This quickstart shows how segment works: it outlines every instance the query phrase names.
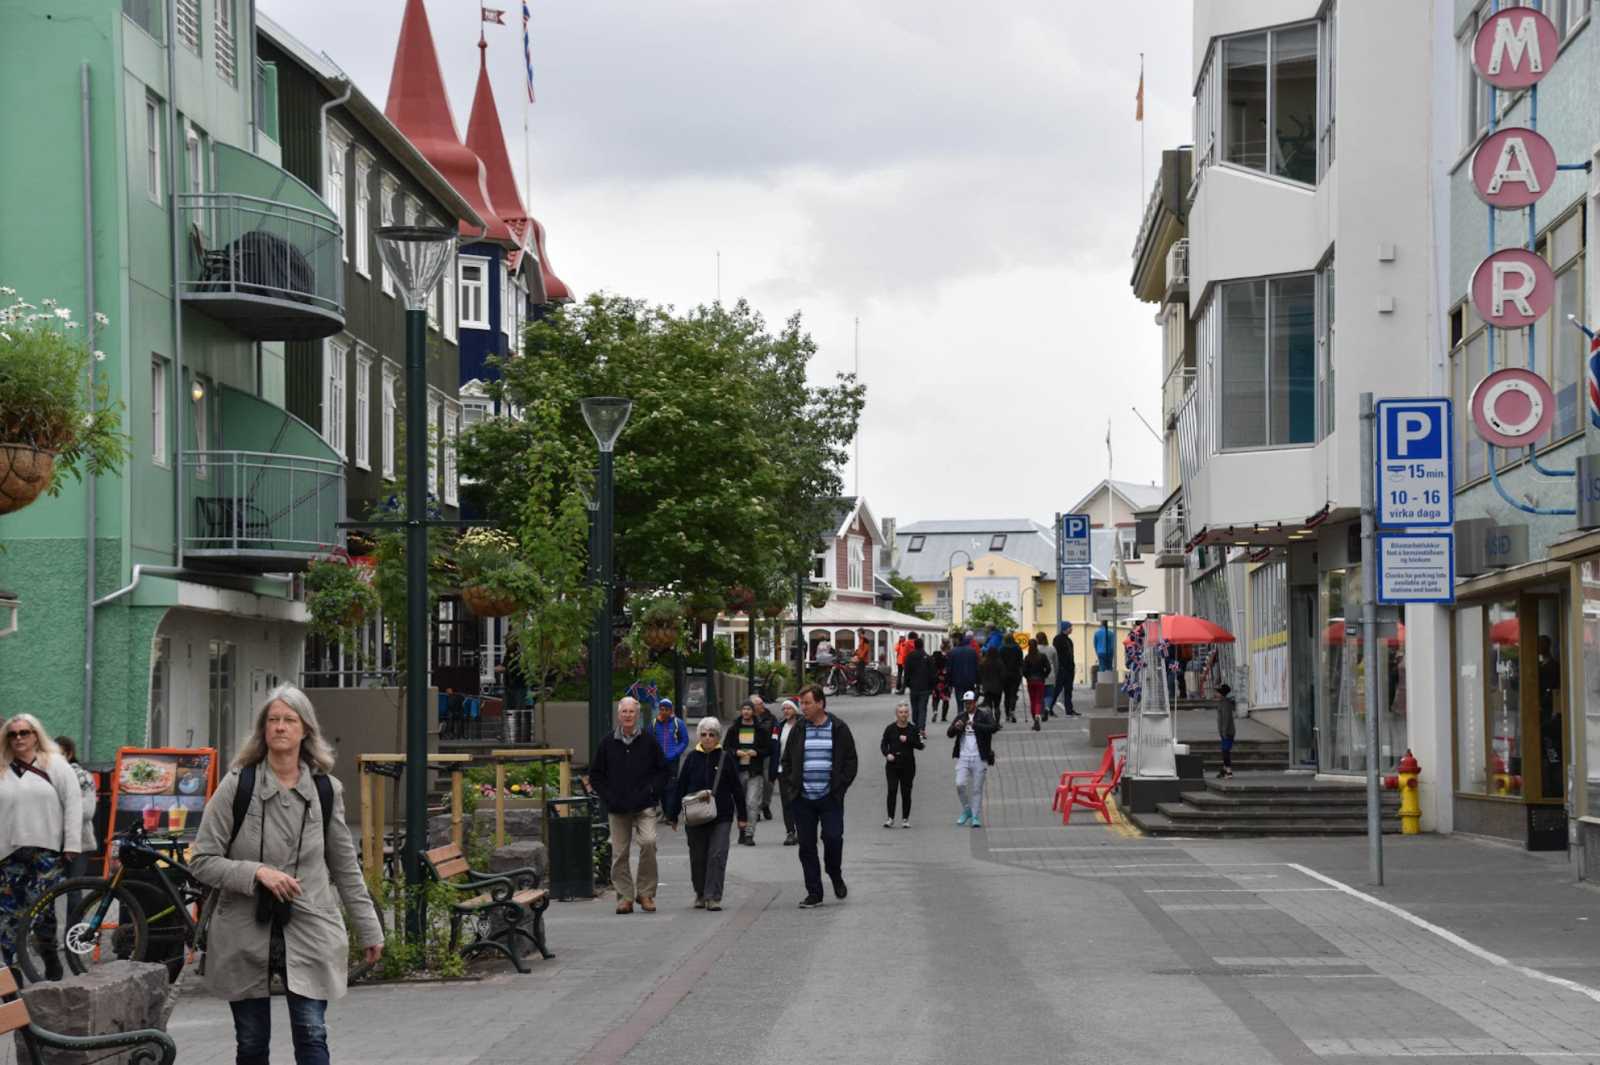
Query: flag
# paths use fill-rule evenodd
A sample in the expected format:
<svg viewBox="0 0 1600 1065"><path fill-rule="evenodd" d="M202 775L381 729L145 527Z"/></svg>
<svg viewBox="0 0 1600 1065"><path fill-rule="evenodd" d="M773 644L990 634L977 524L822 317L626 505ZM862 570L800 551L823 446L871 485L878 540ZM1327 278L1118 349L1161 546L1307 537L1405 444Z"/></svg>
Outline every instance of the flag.
<svg viewBox="0 0 1600 1065"><path fill-rule="evenodd" d="M1107 430L1105 440L1108 456L1108 472L1110 468L1112 460L1112 448L1111 425L1110 419L1108 419Z"/></svg>
<svg viewBox="0 0 1600 1065"><path fill-rule="evenodd" d="M1142 122L1144 115L1144 75L1141 63L1141 69L1136 97L1136 121Z"/></svg>
<svg viewBox="0 0 1600 1065"><path fill-rule="evenodd" d="M523 36L528 98L530 103L535 101L534 84L534 69L531 60L531 49L529 25L530 21L530 12L527 0L522 1L522 14Z"/></svg>
<svg viewBox="0 0 1600 1065"><path fill-rule="evenodd" d="M485 7L480 7L482 22L504 25L504 21L505 11L501 9L492 9Z"/></svg>

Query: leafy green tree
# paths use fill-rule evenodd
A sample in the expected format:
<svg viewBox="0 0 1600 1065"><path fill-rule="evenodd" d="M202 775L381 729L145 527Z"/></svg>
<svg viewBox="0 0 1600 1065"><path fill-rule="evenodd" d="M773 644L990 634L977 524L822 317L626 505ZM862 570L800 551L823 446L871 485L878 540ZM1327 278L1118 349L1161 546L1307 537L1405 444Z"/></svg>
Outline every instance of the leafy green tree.
<svg viewBox="0 0 1600 1065"><path fill-rule="evenodd" d="M898 593L892 608L899 612L931 619L932 613L921 609L921 592L915 583L897 573L891 573L888 579Z"/></svg>
<svg viewBox="0 0 1600 1065"><path fill-rule="evenodd" d="M980 630L991 624L1005 634L1017 631L1018 623L1010 605L990 595L983 595L968 607L965 613L966 627L973 630Z"/></svg>

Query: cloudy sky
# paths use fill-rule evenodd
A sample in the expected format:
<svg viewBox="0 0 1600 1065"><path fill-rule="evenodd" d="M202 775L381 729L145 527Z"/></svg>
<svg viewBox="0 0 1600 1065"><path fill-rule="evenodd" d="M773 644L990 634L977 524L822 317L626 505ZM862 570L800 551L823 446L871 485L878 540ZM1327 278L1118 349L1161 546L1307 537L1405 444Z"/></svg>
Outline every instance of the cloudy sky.
<svg viewBox="0 0 1600 1065"><path fill-rule="evenodd" d="M775 324L798 308L819 345L818 378L852 367L852 320L860 318L860 372L868 387L858 485L879 514L901 520L1029 516L1049 520L1105 476L1108 416L1118 479L1159 481L1161 448L1132 412L1159 421L1159 335L1150 306L1130 295L1131 252L1145 198L1134 104L1141 50L1146 54L1146 183L1161 149L1189 142L1190 6L1185 0L1008 0L1003 5L937 0L825 0L767 5L741 0L531 0L538 102L529 111L532 210L546 225L551 263L578 294L602 289L683 307L717 298L719 252L722 299L747 298ZM346 70L380 106L386 98L403 0L258 0L263 11ZM426 0L453 108L463 131L477 72L478 0ZM488 26L490 67L513 161L522 166L524 95L518 6L511 0L485 0L507 8L506 27Z"/></svg>

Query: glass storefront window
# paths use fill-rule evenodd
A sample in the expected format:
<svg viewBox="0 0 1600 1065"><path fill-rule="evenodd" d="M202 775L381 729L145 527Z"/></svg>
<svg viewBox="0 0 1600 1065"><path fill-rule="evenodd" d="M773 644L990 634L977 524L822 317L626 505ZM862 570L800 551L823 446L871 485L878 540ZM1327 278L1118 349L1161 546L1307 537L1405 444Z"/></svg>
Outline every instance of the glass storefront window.
<svg viewBox="0 0 1600 1065"><path fill-rule="evenodd" d="M1536 647L1538 670L1538 743L1537 754L1540 764L1538 797L1548 800L1562 800L1566 790L1566 762L1563 741L1566 697L1563 676L1563 649L1559 597L1540 597L1536 605L1538 629Z"/></svg>
<svg viewBox="0 0 1600 1065"><path fill-rule="evenodd" d="M1325 573L1322 591L1322 636L1319 643L1321 688L1318 712L1322 751L1320 765L1324 771L1357 773L1366 771L1368 752L1365 690L1367 665L1361 639L1362 594L1360 566ZM1379 628L1377 667L1379 716L1379 769L1392 768L1405 744L1405 632L1403 624Z"/></svg>
<svg viewBox="0 0 1600 1065"><path fill-rule="evenodd" d="M1520 797L1522 793L1522 774L1520 624L1517 612L1515 599L1488 604L1489 659L1486 770L1490 795Z"/></svg>
<svg viewBox="0 0 1600 1065"><path fill-rule="evenodd" d="M1475 794L1486 794L1488 783L1484 750L1484 611L1481 606L1459 607L1455 613L1455 658L1456 678L1455 701L1458 779L1457 791Z"/></svg>
<svg viewBox="0 0 1600 1065"><path fill-rule="evenodd" d="M1576 705L1581 706L1581 715L1574 715L1573 749L1584 751L1586 782L1574 813L1591 816L1600 815L1600 559L1581 563L1580 576L1582 588L1582 690Z"/></svg>

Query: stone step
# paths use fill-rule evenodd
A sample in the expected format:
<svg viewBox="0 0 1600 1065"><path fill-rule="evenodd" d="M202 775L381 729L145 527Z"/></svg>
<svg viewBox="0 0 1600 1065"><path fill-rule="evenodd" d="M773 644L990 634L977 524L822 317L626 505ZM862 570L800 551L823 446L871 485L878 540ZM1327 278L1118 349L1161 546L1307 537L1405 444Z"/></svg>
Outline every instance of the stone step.
<svg viewBox="0 0 1600 1065"><path fill-rule="evenodd" d="M1180 802L1157 803L1157 810L1176 822L1198 822L1209 823L1223 821L1252 822L1281 822L1311 820L1326 821L1354 820L1365 824L1366 812L1364 807L1314 805L1283 808L1268 806L1240 806L1228 808L1211 808Z"/></svg>
<svg viewBox="0 0 1600 1065"><path fill-rule="evenodd" d="M1366 830L1365 821L1306 818L1299 820L1270 822L1262 821L1240 822L1219 820L1215 822L1177 821L1160 812L1143 814L1129 812L1128 819L1147 835L1156 837L1169 836L1201 836L1217 838L1277 837L1355 836L1364 835ZM1400 826L1398 819L1384 819L1382 826L1384 834L1399 834Z"/></svg>
<svg viewBox="0 0 1600 1065"><path fill-rule="evenodd" d="M1235 755L1244 752L1262 751L1275 753L1287 756L1289 743L1285 740L1280 741L1262 740L1236 740L1232 748ZM1200 753L1221 752L1220 739L1190 739L1182 741L1189 746L1191 753Z"/></svg>
<svg viewBox="0 0 1600 1065"><path fill-rule="evenodd" d="M1364 810L1366 806L1366 794L1348 795L1340 793L1293 793L1266 797L1254 795L1232 795L1208 790L1187 793L1184 801L1199 808L1242 809L1269 805L1273 807L1305 807L1332 808L1347 807ZM1395 793L1385 792L1382 799L1385 808L1398 808L1399 800Z"/></svg>

